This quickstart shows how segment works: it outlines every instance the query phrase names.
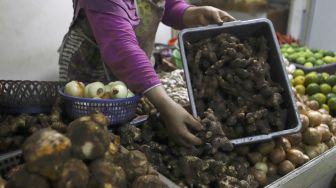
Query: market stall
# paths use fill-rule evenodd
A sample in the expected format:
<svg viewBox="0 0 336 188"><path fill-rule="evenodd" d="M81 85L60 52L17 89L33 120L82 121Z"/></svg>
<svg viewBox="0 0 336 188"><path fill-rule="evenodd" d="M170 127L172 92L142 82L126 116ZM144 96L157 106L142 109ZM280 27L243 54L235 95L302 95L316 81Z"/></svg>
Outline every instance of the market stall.
<svg viewBox="0 0 336 188"><path fill-rule="evenodd" d="M184 29L167 44L156 44L152 53L156 65L154 67L162 86L169 97L195 118L201 127L188 127L191 134L202 140L200 144L190 145L172 136L165 119L149 96L131 89L131 85L119 80L109 81L97 80L90 82L80 80L56 81L0 80L0 188L21 188L25 187L58 188L189 188L243 188L274 187L335 188L336 181L336 52L319 49L312 49L302 44L291 36L278 32L270 19L263 18L243 21L237 20L221 24ZM267 8L267 1L253 1L249 3L228 1L215 5L219 7L227 5L230 9L251 12Z"/></svg>

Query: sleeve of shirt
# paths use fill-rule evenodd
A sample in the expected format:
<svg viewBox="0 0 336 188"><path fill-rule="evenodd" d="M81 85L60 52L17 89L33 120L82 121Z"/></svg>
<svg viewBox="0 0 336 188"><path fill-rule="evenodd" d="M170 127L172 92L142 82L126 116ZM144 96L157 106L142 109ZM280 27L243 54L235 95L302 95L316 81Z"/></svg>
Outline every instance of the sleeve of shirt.
<svg viewBox="0 0 336 188"><path fill-rule="evenodd" d="M104 62L118 79L126 83L132 91L139 93L143 93L152 88L160 84L160 81L155 71L145 53L139 46L135 33L131 24L127 19L113 14L103 13L91 10L85 9L86 14Z"/></svg>
<svg viewBox="0 0 336 188"><path fill-rule="evenodd" d="M167 25L176 29L183 29L184 27L183 19L183 15L186 9L190 7L192 5L187 4L184 0L167 0L165 6L165 11L162 20L163 23Z"/></svg>

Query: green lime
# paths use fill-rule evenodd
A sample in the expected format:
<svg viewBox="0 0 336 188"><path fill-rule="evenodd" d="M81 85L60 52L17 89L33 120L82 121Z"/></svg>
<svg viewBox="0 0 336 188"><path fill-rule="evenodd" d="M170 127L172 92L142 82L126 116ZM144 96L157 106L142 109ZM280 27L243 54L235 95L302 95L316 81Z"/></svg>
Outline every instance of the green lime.
<svg viewBox="0 0 336 188"><path fill-rule="evenodd" d="M282 45L281 48L286 48L291 47L291 45L286 43L287 44Z"/></svg>
<svg viewBox="0 0 336 188"><path fill-rule="evenodd" d="M296 69L293 73L294 78L298 76L304 76L305 73L304 72L302 69Z"/></svg>
<svg viewBox="0 0 336 188"><path fill-rule="evenodd" d="M305 87L302 85L296 85L295 88L297 93L303 95L305 94Z"/></svg>
<svg viewBox="0 0 336 188"><path fill-rule="evenodd" d="M314 71L311 72L309 72L309 73L305 75L307 76L311 76L312 75L317 76L318 73Z"/></svg>
<svg viewBox="0 0 336 188"><path fill-rule="evenodd" d="M306 75L305 80L305 84L306 86L312 83L318 83L318 78L317 74L312 74L310 73Z"/></svg>
<svg viewBox="0 0 336 188"><path fill-rule="evenodd" d="M336 84L336 75L329 75L331 76L327 79L327 83L331 86L335 86Z"/></svg>
<svg viewBox="0 0 336 188"><path fill-rule="evenodd" d="M336 85L332 87L332 93L336 94Z"/></svg>
<svg viewBox="0 0 336 188"><path fill-rule="evenodd" d="M290 54L294 52L296 51L292 48L290 47L286 49L286 51L289 55Z"/></svg>
<svg viewBox="0 0 336 188"><path fill-rule="evenodd" d="M311 62L315 62L317 60L312 56L311 56L307 58L307 61Z"/></svg>
<svg viewBox="0 0 336 188"><path fill-rule="evenodd" d="M295 48L299 47L298 46L298 44L296 43L291 43L291 46Z"/></svg>
<svg viewBox="0 0 336 188"><path fill-rule="evenodd" d="M294 85L294 79L291 79L290 81L292 85L293 87Z"/></svg>
<svg viewBox="0 0 336 188"><path fill-rule="evenodd" d="M336 94L334 93L328 93L327 95L327 99L328 101L331 97L332 98L336 97Z"/></svg>
<svg viewBox="0 0 336 188"><path fill-rule="evenodd" d="M315 61L315 64L321 66L319 65L324 65L325 63L323 60L319 59Z"/></svg>
<svg viewBox="0 0 336 188"><path fill-rule="evenodd" d="M336 97L332 97L334 98L330 98L327 103L329 107L329 109L333 111L336 110Z"/></svg>
<svg viewBox="0 0 336 188"><path fill-rule="evenodd" d="M330 56L325 56L323 59L323 61L327 63L327 64L334 63L334 58Z"/></svg>
<svg viewBox="0 0 336 188"><path fill-rule="evenodd" d="M328 78L329 80L330 75L329 74L324 72L325 73L321 73L321 74L323 78L323 82L327 82Z"/></svg>
<svg viewBox="0 0 336 188"><path fill-rule="evenodd" d="M320 87L319 85L315 83L313 83L309 84L306 88L306 93L310 96L320 92Z"/></svg>
<svg viewBox="0 0 336 188"><path fill-rule="evenodd" d="M305 77L303 76L298 76L294 78L294 86L299 85L304 85L305 81Z"/></svg>
<svg viewBox="0 0 336 188"><path fill-rule="evenodd" d="M312 56L316 57L314 58L318 60L322 58L323 56L323 54L321 53L314 53L314 55Z"/></svg>
<svg viewBox="0 0 336 188"><path fill-rule="evenodd" d="M326 104L322 104L321 108L324 109L329 112L330 110L329 106Z"/></svg>
<svg viewBox="0 0 336 188"><path fill-rule="evenodd" d="M320 105L325 104L326 100L326 96L322 93L317 93L313 95L309 98L312 100L313 100L317 101Z"/></svg>
<svg viewBox="0 0 336 188"><path fill-rule="evenodd" d="M318 74L317 76L318 78L318 82L316 83L320 84L323 84L324 82L324 78L322 74Z"/></svg>
<svg viewBox="0 0 336 188"><path fill-rule="evenodd" d="M325 94L326 95L331 92L332 89L330 85L325 83L320 85L320 89L321 93Z"/></svg>
<svg viewBox="0 0 336 188"><path fill-rule="evenodd" d="M296 62L300 64L305 64L306 60L305 57L300 57L296 59Z"/></svg>
<svg viewBox="0 0 336 188"><path fill-rule="evenodd" d="M305 62L307 63L304 63L304 66L308 68L312 68L314 66L313 63L309 62Z"/></svg>

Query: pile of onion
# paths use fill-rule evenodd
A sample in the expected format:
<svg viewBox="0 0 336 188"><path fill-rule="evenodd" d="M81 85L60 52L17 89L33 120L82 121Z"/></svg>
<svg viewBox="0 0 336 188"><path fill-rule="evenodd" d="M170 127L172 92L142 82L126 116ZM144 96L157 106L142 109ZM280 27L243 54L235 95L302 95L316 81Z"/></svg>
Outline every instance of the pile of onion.
<svg viewBox="0 0 336 188"><path fill-rule="evenodd" d="M133 97L134 93L127 88L126 84L120 81L110 82L109 84L105 85L101 82L94 82L90 83L85 86L82 82L75 81L71 81L66 84L64 88L64 93L71 96L86 98L101 99L120 99L124 98Z"/></svg>

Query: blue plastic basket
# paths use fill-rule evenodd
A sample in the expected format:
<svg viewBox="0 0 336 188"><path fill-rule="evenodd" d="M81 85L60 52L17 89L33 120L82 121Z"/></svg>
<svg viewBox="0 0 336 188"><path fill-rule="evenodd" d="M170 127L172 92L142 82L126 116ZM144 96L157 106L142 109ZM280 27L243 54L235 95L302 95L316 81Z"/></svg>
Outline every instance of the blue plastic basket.
<svg viewBox="0 0 336 188"><path fill-rule="evenodd" d="M136 109L141 96L136 96L123 99L97 99L85 98L75 97L67 95L63 92L64 88L59 89L59 93L62 99L64 104L65 110L70 119L75 119L84 116L89 115L97 111L102 113L109 118L111 126L120 123L124 123L132 119L135 115Z"/></svg>

